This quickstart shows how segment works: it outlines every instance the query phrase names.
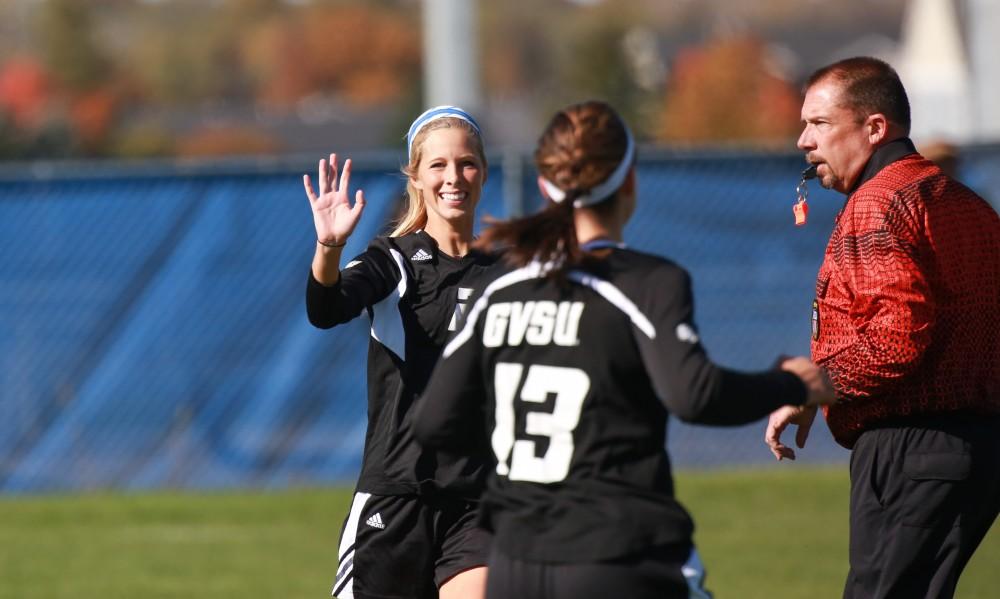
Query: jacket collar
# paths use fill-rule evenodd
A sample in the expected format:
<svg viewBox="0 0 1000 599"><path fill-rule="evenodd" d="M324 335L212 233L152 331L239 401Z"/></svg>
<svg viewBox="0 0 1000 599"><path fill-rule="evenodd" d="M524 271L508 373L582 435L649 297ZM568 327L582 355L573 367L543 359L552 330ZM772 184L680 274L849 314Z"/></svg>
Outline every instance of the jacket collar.
<svg viewBox="0 0 1000 599"><path fill-rule="evenodd" d="M906 156L916 153L917 151L912 141L907 137L902 137L889 142L877 148L869 159L863 172L847 195L851 195L862 185L871 179L886 166Z"/></svg>

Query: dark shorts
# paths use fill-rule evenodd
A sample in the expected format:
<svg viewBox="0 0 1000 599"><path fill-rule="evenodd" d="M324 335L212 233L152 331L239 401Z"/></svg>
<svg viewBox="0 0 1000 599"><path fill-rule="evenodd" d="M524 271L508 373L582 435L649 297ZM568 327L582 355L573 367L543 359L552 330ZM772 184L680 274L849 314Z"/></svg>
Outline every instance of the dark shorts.
<svg viewBox="0 0 1000 599"><path fill-rule="evenodd" d="M523 561L494 550L490 555L487 585L487 599L701 599L711 599L712 594L704 588L705 571L697 552L690 544L651 547L642 553L607 561L579 563L548 563Z"/></svg>
<svg viewBox="0 0 1000 599"><path fill-rule="evenodd" d="M397 496L383 496L357 492L342 530L338 570L331 595L340 599L403 599L436 599L438 587L460 572L486 564L490 539L489 533L477 527L475 504L461 500L436 499L432 501L415 495Z"/></svg>

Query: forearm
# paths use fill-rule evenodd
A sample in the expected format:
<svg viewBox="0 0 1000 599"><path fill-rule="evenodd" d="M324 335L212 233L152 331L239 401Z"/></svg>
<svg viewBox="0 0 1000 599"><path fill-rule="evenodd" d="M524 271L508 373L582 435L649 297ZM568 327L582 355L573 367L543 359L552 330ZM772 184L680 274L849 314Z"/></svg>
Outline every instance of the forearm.
<svg viewBox="0 0 1000 599"><path fill-rule="evenodd" d="M336 282L329 286L323 285L313 275L308 278L306 294L306 309L309 322L316 327L326 329L349 321L361 313L365 303L350 296L343 287L343 280L338 278Z"/></svg>
<svg viewBox="0 0 1000 599"><path fill-rule="evenodd" d="M328 328L349 321L357 316L367 307L373 306L395 290L401 275L387 253L373 246L379 245L376 240L370 248L349 261L342 273L339 268L342 247L328 247L318 243L308 281L306 293L306 307L310 323L320 328Z"/></svg>
<svg viewBox="0 0 1000 599"><path fill-rule="evenodd" d="M339 266L343 247L332 247L321 244L317 240L314 256L312 262L312 274L314 279L322 285L329 287L334 285L340 280L340 273Z"/></svg>
<svg viewBox="0 0 1000 599"><path fill-rule="evenodd" d="M667 405L682 419L690 423L720 426L735 426L750 423L763 417L784 405L802 406L807 400L807 388L798 377L789 372L777 371L754 373L745 373L718 367L709 364L688 388L677 387L674 393L678 396L673 406Z"/></svg>

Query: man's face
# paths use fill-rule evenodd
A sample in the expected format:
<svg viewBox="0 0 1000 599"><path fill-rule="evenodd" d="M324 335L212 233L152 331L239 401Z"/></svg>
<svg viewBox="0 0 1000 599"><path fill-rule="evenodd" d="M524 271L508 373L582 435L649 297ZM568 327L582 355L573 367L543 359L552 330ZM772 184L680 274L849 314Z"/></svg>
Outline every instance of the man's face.
<svg viewBox="0 0 1000 599"><path fill-rule="evenodd" d="M817 177L823 187L847 193L854 185L876 147L870 133L869 124L840 102L840 84L835 80L829 78L818 82L807 90L801 112L804 129L797 142L797 147L806 152L806 158L809 163L817 165Z"/></svg>

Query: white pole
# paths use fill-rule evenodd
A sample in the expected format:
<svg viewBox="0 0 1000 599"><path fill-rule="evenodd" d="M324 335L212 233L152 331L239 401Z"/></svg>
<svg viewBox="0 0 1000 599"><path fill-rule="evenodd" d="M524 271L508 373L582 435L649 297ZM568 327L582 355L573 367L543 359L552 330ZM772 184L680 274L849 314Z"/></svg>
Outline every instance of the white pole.
<svg viewBox="0 0 1000 599"><path fill-rule="evenodd" d="M1000 142L1000 110L997 109L1000 96L1000 69L997 65L997 58L1000 54L1000 3L995 0L967 0L967 26L970 61L973 77L973 115L978 141L989 142Z"/></svg>
<svg viewBox="0 0 1000 599"><path fill-rule="evenodd" d="M479 77L479 44L477 10L477 0L423 0L423 60L425 108L444 104L460 106L477 117L481 104Z"/></svg>
<svg viewBox="0 0 1000 599"><path fill-rule="evenodd" d="M971 91L972 77L953 0L910 0L903 20L901 54L897 69L909 96L913 123L911 135L917 144L941 137L960 143L969 142L974 133Z"/></svg>

